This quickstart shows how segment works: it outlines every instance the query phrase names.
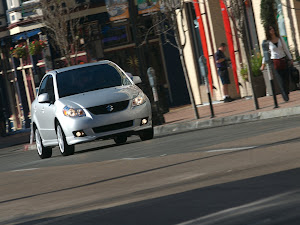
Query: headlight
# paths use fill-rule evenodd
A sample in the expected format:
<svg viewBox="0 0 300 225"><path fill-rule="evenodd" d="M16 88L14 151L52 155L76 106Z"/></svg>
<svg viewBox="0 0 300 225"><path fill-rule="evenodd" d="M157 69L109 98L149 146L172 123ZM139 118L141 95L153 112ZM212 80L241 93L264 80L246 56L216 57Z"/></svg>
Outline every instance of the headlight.
<svg viewBox="0 0 300 225"><path fill-rule="evenodd" d="M77 109L71 108L67 106L65 106L63 110L63 114L66 116L71 117L81 117L85 116L85 112L81 108Z"/></svg>
<svg viewBox="0 0 300 225"><path fill-rule="evenodd" d="M146 100L146 96L142 93L139 93L139 95L133 99L132 104L133 107L138 106L144 104Z"/></svg>

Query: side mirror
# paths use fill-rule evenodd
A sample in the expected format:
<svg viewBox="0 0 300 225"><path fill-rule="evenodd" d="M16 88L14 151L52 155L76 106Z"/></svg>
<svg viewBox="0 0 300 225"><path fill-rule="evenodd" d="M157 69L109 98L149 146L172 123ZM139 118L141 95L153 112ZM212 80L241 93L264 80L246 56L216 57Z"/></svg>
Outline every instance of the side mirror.
<svg viewBox="0 0 300 225"><path fill-rule="evenodd" d="M38 102L41 103L50 103L49 97L48 93L44 93L38 96Z"/></svg>
<svg viewBox="0 0 300 225"><path fill-rule="evenodd" d="M138 76L133 76L132 79L135 85L136 84L142 83L142 81L140 77Z"/></svg>

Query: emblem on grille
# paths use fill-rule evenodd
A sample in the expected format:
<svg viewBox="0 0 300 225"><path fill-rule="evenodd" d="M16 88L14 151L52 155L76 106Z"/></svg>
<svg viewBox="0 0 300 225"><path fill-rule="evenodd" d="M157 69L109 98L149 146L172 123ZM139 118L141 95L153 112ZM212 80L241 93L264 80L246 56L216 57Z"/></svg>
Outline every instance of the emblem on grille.
<svg viewBox="0 0 300 225"><path fill-rule="evenodd" d="M107 107L106 105L106 109L108 112L112 112L114 109L112 105L108 105Z"/></svg>

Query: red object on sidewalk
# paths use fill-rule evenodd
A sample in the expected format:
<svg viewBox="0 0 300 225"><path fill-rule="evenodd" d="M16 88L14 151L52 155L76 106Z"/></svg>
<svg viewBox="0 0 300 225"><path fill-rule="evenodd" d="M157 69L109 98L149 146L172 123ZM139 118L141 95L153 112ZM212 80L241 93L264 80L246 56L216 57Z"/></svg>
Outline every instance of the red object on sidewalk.
<svg viewBox="0 0 300 225"><path fill-rule="evenodd" d="M208 75L208 79L210 87L210 90L213 95L213 86L211 70L209 60L208 50L207 45L205 33L204 27L202 19L200 10L199 3L197 0L195 0L193 1L196 15L199 26L199 31L202 45L203 51L203 53L206 59L207 63Z"/></svg>
<svg viewBox="0 0 300 225"><path fill-rule="evenodd" d="M231 28L228 14L227 9L223 1L224 0L220 0L220 4L222 13L225 30L227 40L228 48L232 65L233 72L236 88L238 94L240 94L238 78L237 73L235 57L234 47Z"/></svg>

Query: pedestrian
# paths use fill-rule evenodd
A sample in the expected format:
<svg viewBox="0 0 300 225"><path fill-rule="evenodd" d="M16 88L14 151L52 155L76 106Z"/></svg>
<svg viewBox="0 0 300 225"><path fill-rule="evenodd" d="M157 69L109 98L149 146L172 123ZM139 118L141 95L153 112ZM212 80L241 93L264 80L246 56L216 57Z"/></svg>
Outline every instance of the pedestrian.
<svg viewBox="0 0 300 225"><path fill-rule="evenodd" d="M223 96L224 102L231 102L232 100L228 92L228 86L230 83L229 75L228 70L228 61L229 61L224 54L227 46L225 43L221 43L219 47L217 52L215 54L216 65L218 69L218 74L221 80L223 87Z"/></svg>
<svg viewBox="0 0 300 225"><path fill-rule="evenodd" d="M4 137L5 136L6 136L5 121L4 111L2 106L1 103L1 99L0 101L0 136Z"/></svg>
<svg viewBox="0 0 300 225"><path fill-rule="evenodd" d="M281 36L280 37L278 33L274 26L269 26L267 31L266 32L267 40L269 41L269 45L270 57L272 61L274 66L276 79L281 92L283 98L286 102L289 101L289 68L293 63L292 57L285 42ZM262 70L264 70L265 66L265 59L263 58L261 69Z"/></svg>

